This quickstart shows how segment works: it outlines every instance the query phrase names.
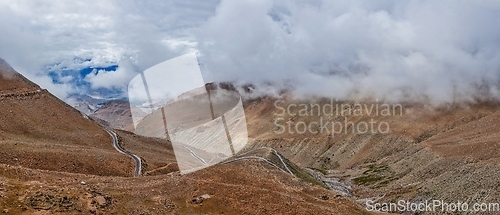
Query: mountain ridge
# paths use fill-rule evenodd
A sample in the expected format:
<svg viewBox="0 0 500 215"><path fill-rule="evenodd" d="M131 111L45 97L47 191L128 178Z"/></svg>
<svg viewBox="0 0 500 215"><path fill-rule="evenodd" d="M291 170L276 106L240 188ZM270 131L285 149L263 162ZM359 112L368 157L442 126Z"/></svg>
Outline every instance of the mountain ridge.
<svg viewBox="0 0 500 215"><path fill-rule="evenodd" d="M162 139L142 137L126 131L116 131L119 144L128 151L140 156L144 175L133 179L134 161L115 150L111 136L105 132L100 124L19 75L15 75L8 79L1 77L0 82L0 94L8 95L0 98L0 190L0 212L12 214L80 214L84 213L99 214L214 214L271 213L294 214L319 213L332 214L370 214L352 200L345 198L330 190L311 184L262 162L250 160L218 165L187 175L180 176L171 143Z"/></svg>

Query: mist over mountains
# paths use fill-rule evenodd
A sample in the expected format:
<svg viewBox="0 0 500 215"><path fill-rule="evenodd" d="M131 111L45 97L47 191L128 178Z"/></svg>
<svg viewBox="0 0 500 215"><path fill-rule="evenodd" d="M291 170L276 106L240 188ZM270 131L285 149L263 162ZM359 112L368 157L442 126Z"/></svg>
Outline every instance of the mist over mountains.
<svg viewBox="0 0 500 215"><path fill-rule="evenodd" d="M0 38L0 45L7 48L0 52L17 70L63 99L82 89L73 83L85 82L95 90L111 89L126 94L125 85L139 72L165 60L191 52L198 52L205 82L253 83L266 94L273 85L272 93L286 87L299 96L324 96L342 99L372 98L382 100L414 100L438 103L482 99L499 99L500 67L500 29L495 27L500 21L500 4L496 1L369 1L325 0L275 1L215 1L182 3L177 1L141 3L131 1L119 2L110 0L76 6L63 2L43 1L39 4L21 4L15 1L6 1L0 5L0 10L4 16L16 17L16 23L0 22L0 27L9 29L7 38ZM86 75L77 81L63 69L78 72L82 69L103 67L117 64L116 70ZM36 16L25 11L37 11Z"/></svg>
<svg viewBox="0 0 500 215"><path fill-rule="evenodd" d="M6 78L11 77L14 71L12 68L4 59L0 58L0 75L2 75L2 77Z"/></svg>
<svg viewBox="0 0 500 215"><path fill-rule="evenodd" d="M241 80L257 82L276 81L292 85L295 92L301 95L331 96L341 98L371 97L381 99L422 99L434 102L445 102L469 100L473 98L499 98L500 62L500 29L494 27L500 20L500 3L491 1L348 1L274 1L246 2L222 1L215 14L202 29L199 35L201 53L208 55L204 61L215 80Z"/></svg>
<svg viewBox="0 0 500 215"><path fill-rule="evenodd" d="M438 214L442 213L497 214L500 210L500 56L500 0L410 0L406 1L388 0L203 0L97 0L77 1L55 0L0 0L0 7L0 62L0 211L4 214L345 214ZM440 209L428 210L428 202L442 205ZM406 208L383 208L405 202Z"/></svg>

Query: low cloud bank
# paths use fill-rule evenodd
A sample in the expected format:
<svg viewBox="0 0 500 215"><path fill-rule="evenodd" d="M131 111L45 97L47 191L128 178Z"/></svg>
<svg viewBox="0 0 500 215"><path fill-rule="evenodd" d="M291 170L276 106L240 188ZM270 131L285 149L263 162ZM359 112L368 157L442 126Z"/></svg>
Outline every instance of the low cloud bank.
<svg viewBox="0 0 500 215"><path fill-rule="evenodd" d="M217 8L216 13L197 33L199 44L198 48L202 54L201 60L208 80L259 83L278 83L283 86L289 86L297 96L325 96L341 98L370 98L390 100L424 100L434 102L466 101L477 98L500 98L500 28L496 27L500 21L500 3L496 1L355 1L348 0L326 1L222 1Z"/></svg>
<svg viewBox="0 0 500 215"><path fill-rule="evenodd" d="M200 61L206 82L223 82L252 83L258 89L275 94L283 88L293 91L298 96L324 96L340 98L373 98L381 100L425 100L437 103L470 100L477 98L500 99L500 27L500 2L495 0L470 1L466 0L412 0L408 1L386 0L369 1L343 0L268 0L152 1L144 2L107 0L76 4L61 0L45 0L35 3L7 0L0 2L0 27L6 33L0 36L0 56L5 59L19 72L62 98L80 91L71 77L62 77L57 84L47 75L54 71L60 76L67 70L77 70L90 67L96 68L111 64L119 65L117 72L103 72L85 77L74 76L89 83L92 88L123 88L136 73L168 59L195 51L200 53Z"/></svg>

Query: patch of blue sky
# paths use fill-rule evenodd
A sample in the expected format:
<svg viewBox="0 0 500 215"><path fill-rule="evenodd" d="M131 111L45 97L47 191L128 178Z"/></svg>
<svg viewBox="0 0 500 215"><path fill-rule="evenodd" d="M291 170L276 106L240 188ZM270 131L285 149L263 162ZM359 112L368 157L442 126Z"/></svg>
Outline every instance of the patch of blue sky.
<svg viewBox="0 0 500 215"><path fill-rule="evenodd" d="M92 73L97 74L100 72L104 71L109 72L113 72L117 70L118 66L119 65L109 65L111 66L101 67L87 67L77 70L70 69L66 68L63 68L59 70L50 70L49 69L48 74L52 79L53 83L75 83L79 85L82 84L88 83L84 80L86 76ZM72 78L67 78L70 77Z"/></svg>

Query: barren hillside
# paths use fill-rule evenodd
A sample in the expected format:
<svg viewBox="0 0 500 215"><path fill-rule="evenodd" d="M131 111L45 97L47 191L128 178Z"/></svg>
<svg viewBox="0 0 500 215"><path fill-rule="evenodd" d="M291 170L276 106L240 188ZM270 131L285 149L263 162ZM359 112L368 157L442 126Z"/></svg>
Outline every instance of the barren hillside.
<svg viewBox="0 0 500 215"><path fill-rule="evenodd" d="M366 107L380 107L384 103L380 101L332 101L327 98L298 99L284 94L282 98L263 98L247 100L245 104L245 111L250 141L247 151L264 147L274 148L285 157L303 168L309 168L326 177L352 187L353 198L362 204L369 199L384 202L402 199L416 202L427 199L439 199L452 202L458 199L471 202L500 202L498 181L500 169L500 135L499 116L500 104L493 101L477 101L466 103L445 104L438 106L418 102L397 104L392 102L386 105L399 108L395 112L387 114L370 114L364 113L360 115L348 114L348 108L358 103ZM358 132L354 127L360 123L369 123L371 120L377 125L383 122L388 127L387 132ZM339 133L333 133L330 126L328 131L320 132L319 121L347 123L347 127ZM302 122L307 125L314 123L309 131L299 133L294 126ZM330 113L318 112L316 107L309 104L317 104L321 107L333 105ZM301 104L307 107L302 117L298 113ZM292 114L283 113L283 109L291 106ZM196 107L182 109L187 112L196 112ZM290 130L287 123L291 124L292 132ZM282 133L283 125L287 130Z"/></svg>
<svg viewBox="0 0 500 215"><path fill-rule="evenodd" d="M305 178L305 173L287 160L289 168L293 168L294 173L286 172L275 164L252 159L221 164L187 175L180 175L171 144L165 140L143 137L124 131L117 131L119 144L127 150L141 157L143 168L141 177L131 178L134 164L130 158L116 151L111 138L98 123L82 114L12 70L8 76L1 76L0 84L0 147L0 212L11 214L227 214L307 214L314 213L337 214L368 214L360 205L336 192L323 188L313 177ZM278 161L275 156L266 159ZM115 115L122 116L124 111Z"/></svg>
<svg viewBox="0 0 500 215"><path fill-rule="evenodd" d="M26 79L14 71L5 71L1 74L9 73L9 75L0 77L0 142L2 146L0 153L0 163L12 165L18 165L31 168L101 175L129 176L134 164L125 156L119 153L113 148L110 136L94 121L85 117L79 112L52 95Z"/></svg>
<svg viewBox="0 0 500 215"><path fill-rule="evenodd" d="M125 101L119 100L113 100L105 104L90 115L93 118L99 119L109 124L109 126L116 129L133 131L134 127L129 103Z"/></svg>
<svg viewBox="0 0 500 215"><path fill-rule="evenodd" d="M403 112L386 116L364 114L360 115L336 114L334 103L333 115L321 113L297 115L299 108L293 106L296 116L285 114L281 116L282 111L274 105L277 99L265 98L245 105L248 125L253 144L250 148L272 147L300 166L315 169L329 177L339 179L344 183L352 186L354 197L362 203L369 199L385 202L403 199L416 202L428 199L440 199L451 202L458 200L472 202L499 202L500 147L499 104L495 102L481 101L476 102L435 106L418 103L401 103ZM282 134L275 133L283 129L274 123L278 118L280 125L315 122L320 120L342 122L354 122L347 125L347 130L338 133L328 132L321 133L319 126L312 126L312 131L301 134L286 132ZM377 123L386 122L390 127L389 132L353 132L353 128L361 122L368 122L372 120ZM323 105L329 103L328 99L299 100L286 95L278 106L287 107L291 104L318 104ZM355 101L335 101L339 104L355 104ZM358 101L369 106L376 102ZM310 105L307 110L314 110ZM344 108L339 113L348 109Z"/></svg>

